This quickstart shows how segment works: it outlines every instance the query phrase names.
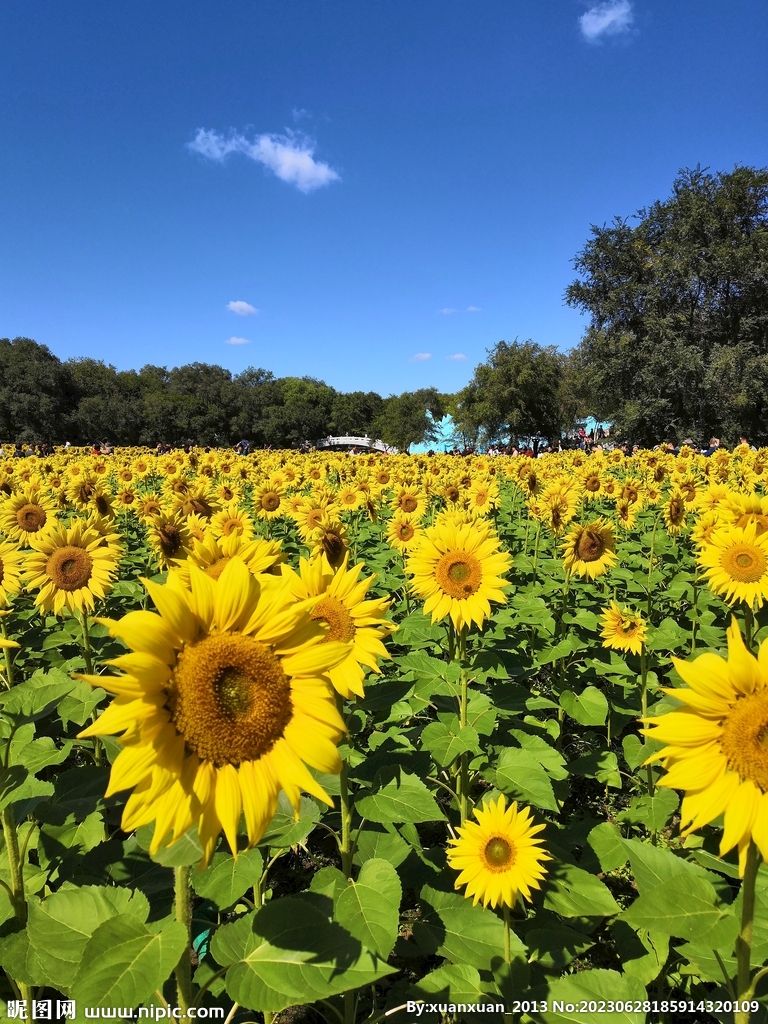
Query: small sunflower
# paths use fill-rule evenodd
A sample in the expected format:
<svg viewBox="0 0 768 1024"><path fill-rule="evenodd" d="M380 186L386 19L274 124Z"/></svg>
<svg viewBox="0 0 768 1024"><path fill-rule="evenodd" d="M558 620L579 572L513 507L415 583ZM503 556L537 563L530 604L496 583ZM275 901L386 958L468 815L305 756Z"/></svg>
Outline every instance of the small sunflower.
<svg viewBox="0 0 768 1024"><path fill-rule="evenodd" d="M628 609L623 609L613 600L610 606L601 615L603 647L634 653L639 655L647 636L647 626L640 614Z"/></svg>
<svg viewBox="0 0 768 1024"><path fill-rule="evenodd" d="M503 578L513 564L510 555L501 549L498 538L488 525L480 521L462 526L448 520L438 525L426 528L419 544L407 560L406 571L413 576L411 590L424 600L424 614L431 614L433 623L450 616L455 628L461 630L473 622L480 627L491 612L490 602L507 603L502 589L507 581Z"/></svg>
<svg viewBox="0 0 768 1024"><path fill-rule="evenodd" d="M290 580L293 595L300 600L316 597L321 598L311 612L311 619L326 623L329 628L325 641L336 641L353 644L347 658L327 673L334 687L344 698L364 697L363 681L366 667L379 674L378 659L390 657L381 640L396 629L395 625L384 618L390 603L387 599L366 599L366 595L376 576L360 579L363 563L348 569L347 557L335 573L324 557L310 562L301 558L299 574L287 566L282 569L284 576Z"/></svg>
<svg viewBox="0 0 768 1024"><path fill-rule="evenodd" d="M761 644L758 659L746 649L735 618L728 629L728 660L709 652L690 661L672 660L686 687L665 690L685 706L659 717L644 719L643 734L666 745L648 760L660 760L668 772L657 785L684 791L680 822L685 836L724 815L724 829L720 844L721 857L737 845L742 874L750 838L756 843L764 859L768 862L768 750L763 739L768 732L768 641Z"/></svg>
<svg viewBox="0 0 768 1024"><path fill-rule="evenodd" d="M283 500L285 496L285 489L270 484L266 484L254 490L253 499L254 508L259 519L270 520L278 518L285 514L286 509Z"/></svg>
<svg viewBox="0 0 768 1024"><path fill-rule="evenodd" d="M153 854L172 832L171 844L196 823L203 852L202 865L209 863L222 829L235 857L238 851L238 828L244 814L248 848L259 842L276 809L278 794L283 789L298 813L302 789L329 805L333 803L305 766L337 775L342 765L336 748L345 730L325 675L348 657L348 644L325 642L325 630L309 618L314 602L295 601L287 581L263 587L239 559L230 561L217 583L192 566L190 591L172 570L165 586L144 582L159 612L132 611L119 620L100 620L131 649L109 663L127 674L80 677L117 695L111 705L81 736L120 734L122 750L113 763L107 795L130 789L121 824L127 832L154 821Z"/></svg>
<svg viewBox="0 0 768 1024"><path fill-rule="evenodd" d="M687 508L686 499L682 491L673 488L670 492L666 500L662 505L662 511L664 520L668 533L673 536L677 535L687 526Z"/></svg>
<svg viewBox="0 0 768 1024"><path fill-rule="evenodd" d="M181 514L162 511L147 523L147 540L161 568L169 568L180 560L187 557L192 546L192 536L187 521Z"/></svg>
<svg viewBox="0 0 768 1024"><path fill-rule="evenodd" d="M744 528L728 526L714 530L708 543L703 544L698 553L698 562L704 568L709 587L715 593L723 596L729 604L742 601L752 607L760 608L768 597L768 533L758 534L759 524L751 520Z"/></svg>
<svg viewBox="0 0 768 1024"><path fill-rule="evenodd" d="M534 824L529 808L518 809L517 801L506 807L505 797L501 795L495 802L491 800L474 811L477 822L468 820L458 830L458 838L450 839L447 855L449 866L460 873L455 882L455 889L466 885L465 896L486 906L500 906L513 907L520 895L530 901L532 889L538 889L545 874L543 864L552 858L541 846L543 840L535 836L545 828L544 824Z"/></svg>
<svg viewBox="0 0 768 1024"><path fill-rule="evenodd" d="M254 535L253 521L250 515L236 504L232 503L211 517L210 524L210 530L213 536L218 538L228 536L233 533L238 534L245 541L252 539Z"/></svg>
<svg viewBox="0 0 768 1024"><path fill-rule="evenodd" d="M616 561L615 542L611 525L601 518L584 525L573 524L563 545L565 569L590 578L594 578L607 572Z"/></svg>
<svg viewBox="0 0 768 1024"><path fill-rule="evenodd" d="M176 566L176 572L187 585L192 564L196 566L212 579L217 580L234 557L241 560L253 575L276 571L276 567L285 560L280 542L261 538L245 541L236 533L217 539L209 532L202 541L195 541L187 560Z"/></svg>
<svg viewBox="0 0 768 1024"><path fill-rule="evenodd" d="M0 529L10 539L18 541L28 546L31 540L39 533L56 523L56 505L52 499L41 491L26 488L13 494L0 505Z"/></svg>
<svg viewBox="0 0 768 1024"><path fill-rule="evenodd" d="M412 517L403 515L393 517L389 524L386 537L388 543L393 547L402 552L406 552L417 544L421 535L421 529L419 523Z"/></svg>
<svg viewBox="0 0 768 1024"><path fill-rule="evenodd" d="M60 615L65 607L70 611L93 611L96 599L103 599L111 586L118 564L114 554L100 533L81 520L73 520L69 526L54 526L32 540L32 551L25 557L24 574L27 589L39 591L34 603L44 611Z"/></svg>

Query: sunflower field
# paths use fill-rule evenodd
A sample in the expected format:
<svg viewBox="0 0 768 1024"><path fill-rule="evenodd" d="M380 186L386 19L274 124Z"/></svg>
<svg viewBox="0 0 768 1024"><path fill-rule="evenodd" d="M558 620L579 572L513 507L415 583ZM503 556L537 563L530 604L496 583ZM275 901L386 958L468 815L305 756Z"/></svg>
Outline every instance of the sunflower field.
<svg viewBox="0 0 768 1024"><path fill-rule="evenodd" d="M104 459L83 450L0 462L0 963L4 972L0 1015L15 1019L170 1018L289 1024L411 1022L764 1021L768 985L768 722L768 451L743 447L706 458L692 452L566 452L541 458L206 452L157 456L127 447Z"/></svg>

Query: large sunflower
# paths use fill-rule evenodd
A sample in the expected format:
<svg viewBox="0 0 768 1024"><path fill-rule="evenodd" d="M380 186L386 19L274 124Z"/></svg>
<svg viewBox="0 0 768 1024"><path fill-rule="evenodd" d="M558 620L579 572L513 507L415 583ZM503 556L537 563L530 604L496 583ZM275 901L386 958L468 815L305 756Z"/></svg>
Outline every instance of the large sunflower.
<svg viewBox="0 0 768 1024"><path fill-rule="evenodd" d="M614 534L611 525L603 519L598 519L585 525L573 524L563 545L564 563L567 570L589 578L593 578L603 574L616 562Z"/></svg>
<svg viewBox="0 0 768 1024"><path fill-rule="evenodd" d="M311 618L325 623L329 626L326 641L338 641L352 644L347 658L328 673L334 687L344 698L364 697L363 681L366 667L379 674L378 660L390 657L381 640L396 629L393 623L384 618L390 602L385 599L366 599L366 595L376 576L360 579L363 563L349 569L347 556L336 572L323 556L312 561L301 559L299 574L287 566L282 567L283 574L290 580L293 594L299 601L320 596L320 600L313 608Z"/></svg>
<svg viewBox="0 0 768 1024"><path fill-rule="evenodd" d="M665 690L685 706L660 717L645 719L645 735L666 745L649 760L660 759L668 772L657 785L684 791L680 822L686 835L724 815L724 829L720 845L721 856L737 845L742 869L750 837L768 862L768 750L763 739L768 733L768 642L763 642L757 659L746 649L735 618L728 629L728 661L713 653L704 653L690 663L673 658L674 665L687 687Z"/></svg>
<svg viewBox="0 0 768 1024"><path fill-rule="evenodd" d="M507 603L502 589L507 582L503 577L513 564L510 555L501 550L498 538L489 526L481 521L463 525L445 521L440 524L425 529L421 541L407 560L406 570L413 578L410 589L425 601L424 612L431 615L433 623L450 616L455 628L459 631L473 622L480 626L491 613L490 602Z"/></svg>
<svg viewBox="0 0 768 1024"><path fill-rule="evenodd" d="M768 597L768 533L758 534L759 524L751 520L745 527L722 527L713 531L708 542L703 544L698 553L699 564L704 568L708 584L714 593L721 595L731 604L741 600L752 607L760 608Z"/></svg>
<svg viewBox="0 0 768 1024"><path fill-rule="evenodd" d="M25 557L24 574L27 589L39 591L34 603L43 610L58 615L66 608L70 611L93 611L96 599L103 599L117 570L117 558L103 536L82 520L73 520L70 526L58 526L52 527L32 540L32 551Z"/></svg>
<svg viewBox="0 0 768 1024"><path fill-rule="evenodd" d="M496 802L490 800L482 807L474 810L477 822L467 821L457 830L459 838L450 839L447 857L450 867L460 872L454 887L466 886L465 895L475 903L482 902L484 906L514 906L520 893L530 901L532 889L538 889L545 872L542 864L552 858L540 845L543 840L534 837L545 828L544 824L534 824L529 807L518 810L517 801L507 808L502 794Z"/></svg>
<svg viewBox="0 0 768 1024"><path fill-rule="evenodd" d="M121 824L126 832L155 821L152 853L172 834L173 843L197 822L204 864L209 862L222 828L234 855L238 850L238 826L244 813L249 848L259 841L273 815L281 788L298 811L302 789L330 805L331 800L306 768L306 764L325 773L339 773L341 764L336 747L345 730L325 675L348 657L349 645L325 641L325 628L309 618L315 601L296 601L287 581L252 577L241 559L231 559L217 583L192 564L189 591L173 569L166 585L145 583L159 613L134 610L118 621L100 620L132 650L108 663L127 674L80 677L117 695L111 706L81 736L120 734L122 750L113 763L107 795L131 788Z"/></svg>

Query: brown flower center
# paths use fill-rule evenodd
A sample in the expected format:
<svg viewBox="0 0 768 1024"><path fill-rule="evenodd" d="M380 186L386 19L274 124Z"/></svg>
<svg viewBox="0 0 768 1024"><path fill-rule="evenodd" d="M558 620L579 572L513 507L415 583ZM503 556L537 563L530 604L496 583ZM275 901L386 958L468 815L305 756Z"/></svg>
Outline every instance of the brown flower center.
<svg viewBox="0 0 768 1024"><path fill-rule="evenodd" d="M745 543L739 543L725 550L721 556L721 566L732 579L742 583L753 583L762 579L766 572L768 565L765 554L761 548Z"/></svg>
<svg viewBox="0 0 768 1024"><path fill-rule="evenodd" d="M280 503L280 498L278 494L272 491L264 493L261 498L261 506L265 511L270 512L276 511L279 507Z"/></svg>
<svg viewBox="0 0 768 1024"><path fill-rule="evenodd" d="M768 516L758 513L749 512L744 514L736 521L735 526L740 528L744 528L753 521L756 525L756 536L760 536L768 530Z"/></svg>
<svg viewBox="0 0 768 1024"><path fill-rule="evenodd" d="M515 863L516 858L516 854L514 849L507 839L501 836L493 836L486 844L483 854L487 869L493 872L500 872L505 870Z"/></svg>
<svg viewBox="0 0 768 1024"><path fill-rule="evenodd" d="M720 743L722 751L727 760L729 768L738 773L742 779L749 779L765 793L768 792L768 693L765 689L757 693L738 699L729 711L722 724Z"/></svg>
<svg viewBox="0 0 768 1024"><path fill-rule="evenodd" d="M331 596L326 596L316 605L310 617L313 620L325 621L330 626L329 631L323 642L337 641L342 642L348 642L354 640L356 633L354 622L348 610L341 601Z"/></svg>
<svg viewBox="0 0 768 1024"><path fill-rule="evenodd" d="M413 495L407 494L402 496L399 502L399 506L404 513L413 513L418 507L418 501Z"/></svg>
<svg viewBox="0 0 768 1024"><path fill-rule="evenodd" d="M479 590L482 583L482 565L474 555L465 551L451 551L442 555L435 568L435 578L442 591L456 599L462 600L470 597Z"/></svg>
<svg viewBox="0 0 768 1024"><path fill-rule="evenodd" d="M595 561L601 558L606 548L605 537L600 533L590 528L586 528L581 532L576 545L576 555L581 561L588 562Z"/></svg>
<svg viewBox="0 0 768 1024"><path fill-rule="evenodd" d="M37 504L33 503L27 503L17 510L16 517L17 523L22 530L28 533L38 532L45 524L47 520L47 514L44 508Z"/></svg>
<svg viewBox="0 0 768 1024"><path fill-rule="evenodd" d="M158 529L158 538L162 551L166 558L173 558L178 554L182 547L182 538L178 527L171 523L167 523Z"/></svg>
<svg viewBox="0 0 768 1024"><path fill-rule="evenodd" d="M66 546L53 551L46 562L46 573L58 590L70 592L86 587L91 579L93 564L91 556L85 549L73 546Z"/></svg>
<svg viewBox="0 0 768 1024"><path fill-rule="evenodd" d="M174 670L170 706L172 721L185 740L188 748L200 758L220 767L228 763L235 765L258 759L268 753L282 735L293 714L289 681L277 657L268 648L251 637L236 633L209 636L181 652Z"/></svg>
<svg viewBox="0 0 768 1024"><path fill-rule="evenodd" d="M203 570L208 576L215 580L219 579L230 559L229 557L225 556L218 559Z"/></svg>

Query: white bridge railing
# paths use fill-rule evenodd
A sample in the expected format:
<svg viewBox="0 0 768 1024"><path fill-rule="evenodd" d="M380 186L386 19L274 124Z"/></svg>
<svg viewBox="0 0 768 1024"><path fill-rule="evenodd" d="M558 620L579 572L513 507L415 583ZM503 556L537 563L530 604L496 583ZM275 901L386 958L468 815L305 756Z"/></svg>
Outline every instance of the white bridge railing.
<svg viewBox="0 0 768 1024"><path fill-rule="evenodd" d="M315 443L318 448L343 446L366 450L375 450L383 453L392 454L397 453L399 450L391 446L387 446L383 441L377 439L375 440L368 437L350 436L330 436L317 440Z"/></svg>

